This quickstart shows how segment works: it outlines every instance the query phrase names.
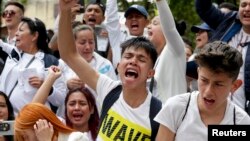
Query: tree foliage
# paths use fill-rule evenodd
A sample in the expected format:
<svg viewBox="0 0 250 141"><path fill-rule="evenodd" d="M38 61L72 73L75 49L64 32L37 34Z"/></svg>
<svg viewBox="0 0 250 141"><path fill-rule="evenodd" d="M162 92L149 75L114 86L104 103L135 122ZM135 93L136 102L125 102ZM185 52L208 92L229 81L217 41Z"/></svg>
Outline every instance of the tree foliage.
<svg viewBox="0 0 250 141"><path fill-rule="evenodd" d="M27 4L28 0L19 0L19 2L25 5Z"/></svg>

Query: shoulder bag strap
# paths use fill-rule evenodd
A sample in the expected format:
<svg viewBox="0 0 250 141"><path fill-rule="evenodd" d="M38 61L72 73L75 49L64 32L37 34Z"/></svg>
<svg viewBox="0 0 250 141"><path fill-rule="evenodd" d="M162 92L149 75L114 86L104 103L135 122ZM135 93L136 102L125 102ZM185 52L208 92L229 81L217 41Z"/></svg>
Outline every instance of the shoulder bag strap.
<svg viewBox="0 0 250 141"><path fill-rule="evenodd" d="M9 100L11 96L14 89L18 83L18 79L15 84L11 90L8 96ZM34 61L35 57L34 55L33 57L28 63L25 67L26 68L28 68L30 64Z"/></svg>

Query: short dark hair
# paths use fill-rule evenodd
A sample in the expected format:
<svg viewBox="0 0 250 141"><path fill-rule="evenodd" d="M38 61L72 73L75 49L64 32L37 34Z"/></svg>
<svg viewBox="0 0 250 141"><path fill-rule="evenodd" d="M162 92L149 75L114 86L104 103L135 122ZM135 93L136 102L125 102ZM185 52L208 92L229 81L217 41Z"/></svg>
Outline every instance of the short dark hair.
<svg viewBox="0 0 250 141"><path fill-rule="evenodd" d="M199 67L203 67L207 68L216 73L225 73L231 78L234 80L236 80L238 76L241 65L242 67L243 62L241 53L235 48L232 47L226 43L221 41L215 41L205 45L201 52L199 52L195 58L195 60Z"/></svg>
<svg viewBox="0 0 250 141"><path fill-rule="evenodd" d="M157 59L158 55L154 46L147 38L143 37L134 37L136 38L132 38L123 42L121 45L122 50L121 53L122 55L125 51L125 50L129 48L144 49L145 51L150 57L152 61L153 65L154 66Z"/></svg>
<svg viewBox="0 0 250 141"><path fill-rule="evenodd" d="M5 4L4 9L8 6L11 5L17 6L16 7L20 8L23 13L25 12L25 10L24 6L20 3L16 1L9 1Z"/></svg>
<svg viewBox="0 0 250 141"><path fill-rule="evenodd" d="M106 7L105 4L100 1L102 0L89 0L91 1L87 4L86 8L90 5L98 5L102 11L104 16L105 14Z"/></svg>

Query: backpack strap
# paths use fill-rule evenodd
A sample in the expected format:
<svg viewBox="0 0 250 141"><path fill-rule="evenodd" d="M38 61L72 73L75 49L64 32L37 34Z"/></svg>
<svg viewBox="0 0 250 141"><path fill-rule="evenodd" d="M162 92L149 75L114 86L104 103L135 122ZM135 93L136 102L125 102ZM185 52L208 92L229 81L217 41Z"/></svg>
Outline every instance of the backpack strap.
<svg viewBox="0 0 250 141"><path fill-rule="evenodd" d="M119 97L122 90L122 87L123 86L119 85L113 89L108 93L103 102L102 106L100 119L99 124L99 128L100 130L101 124L107 114L108 111L115 102Z"/></svg>
<svg viewBox="0 0 250 141"><path fill-rule="evenodd" d="M116 87L108 93L104 100L102 108L101 113L99 124L99 129L100 129L102 122L107 114L108 111L115 102L119 97L122 90L122 86L120 85L119 85ZM158 113L162 107L162 105L161 101L156 98L153 96L152 96L150 104L150 110L149 115L151 127L151 137L152 141L155 140L159 127L159 123L153 120L154 118Z"/></svg>
<svg viewBox="0 0 250 141"><path fill-rule="evenodd" d="M45 53L44 56L43 60L44 62L44 67L47 68L53 65L58 66L59 64L59 63L58 59L54 56L50 54ZM58 107L53 105L52 103L48 101L53 112L56 113L56 110L57 112ZM49 96L53 91L53 87L52 87Z"/></svg>
<svg viewBox="0 0 250 141"><path fill-rule="evenodd" d="M185 107L185 112L182 118L182 122L183 121L185 117L190 103L191 97L192 92L191 94L190 92L189 96L186 108Z"/></svg>
<svg viewBox="0 0 250 141"><path fill-rule="evenodd" d="M247 51L245 59L244 76L244 87L246 100L245 103L245 110L248 114L249 116L250 114L250 74L249 76L250 70L250 42L247 42L248 48L247 46Z"/></svg>
<svg viewBox="0 0 250 141"><path fill-rule="evenodd" d="M180 126L185 117L188 110L191 98L192 93L189 93L189 95L187 103L184 114L182 118L182 120L180 124L178 126L176 132L177 134L178 129Z"/></svg>
<svg viewBox="0 0 250 141"><path fill-rule="evenodd" d="M50 54L46 54L45 52L43 60L44 61L44 65L46 65L43 67L47 68L53 65L58 66L59 62L57 58Z"/></svg>
<svg viewBox="0 0 250 141"><path fill-rule="evenodd" d="M155 81L154 76L153 76L150 81L149 88L150 92L153 93L154 81Z"/></svg>
<svg viewBox="0 0 250 141"><path fill-rule="evenodd" d="M151 127L151 140L154 141L158 132L159 127L159 123L155 121L154 122L154 117L158 114L162 107L162 102L156 98L157 97L152 96L150 104L150 108L149 115Z"/></svg>

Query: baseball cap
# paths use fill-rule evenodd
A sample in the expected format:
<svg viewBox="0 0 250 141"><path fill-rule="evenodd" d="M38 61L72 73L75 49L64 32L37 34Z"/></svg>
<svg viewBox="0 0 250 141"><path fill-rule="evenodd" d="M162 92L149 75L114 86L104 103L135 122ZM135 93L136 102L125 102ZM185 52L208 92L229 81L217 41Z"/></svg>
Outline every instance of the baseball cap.
<svg viewBox="0 0 250 141"><path fill-rule="evenodd" d="M126 19L128 15L133 11L137 11L147 18L148 17L148 13L144 7L140 5L135 4L131 6L130 6L126 11L124 15Z"/></svg>
<svg viewBox="0 0 250 141"><path fill-rule="evenodd" d="M199 32L199 30L211 31L211 28L205 23L203 23L199 25L194 25L191 27L191 31L195 33Z"/></svg>

